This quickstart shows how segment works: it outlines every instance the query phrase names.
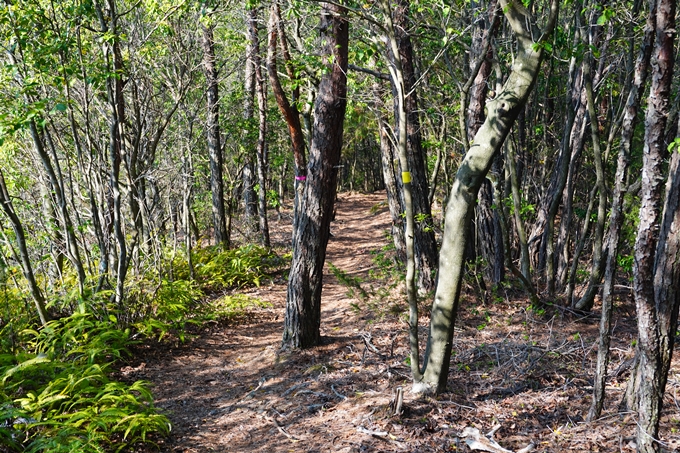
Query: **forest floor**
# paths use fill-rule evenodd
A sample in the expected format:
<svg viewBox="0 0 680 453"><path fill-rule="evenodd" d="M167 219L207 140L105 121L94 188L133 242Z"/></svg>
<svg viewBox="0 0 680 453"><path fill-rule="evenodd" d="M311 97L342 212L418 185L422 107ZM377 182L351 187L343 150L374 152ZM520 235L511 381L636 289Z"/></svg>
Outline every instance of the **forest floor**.
<svg viewBox="0 0 680 453"><path fill-rule="evenodd" d="M591 423L584 422L590 404L598 335L599 307L588 317L554 306L534 311L519 287L500 288L482 298L472 275L468 275L454 336L448 391L435 399L411 395L407 332L402 289L374 272L384 270L374 259L382 256L390 221L383 193L365 195L341 193L326 259L341 271L334 274L325 268L322 302L322 345L305 351L280 350L286 287L284 274L244 293L270 303L269 308L254 308L237 321L224 325L213 325L199 332L194 339L183 344L168 342L137 346L134 357L119 370L127 380L143 379L152 382L156 403L174 424L170 436L157 442L161 452L429 452L470 451L460 436L465 427L474 427L485 433L499 426L493 438L502 446L515 452L533 442L537 452L629 452L635 449L636 414L618 410L628 374L625 365L632 358L636 333L635 309L626 288L617 302L606 408L603 418ZM666 391L660 439L665 451L680 452L680 361L676 355ZM272 221L272 240L279 247L290 248L290 220L285 216L281 222ZM398 388L404 388L403 412L395 416L390 405ZM427 302L422 302L421 343L427 337Z"/></svg>

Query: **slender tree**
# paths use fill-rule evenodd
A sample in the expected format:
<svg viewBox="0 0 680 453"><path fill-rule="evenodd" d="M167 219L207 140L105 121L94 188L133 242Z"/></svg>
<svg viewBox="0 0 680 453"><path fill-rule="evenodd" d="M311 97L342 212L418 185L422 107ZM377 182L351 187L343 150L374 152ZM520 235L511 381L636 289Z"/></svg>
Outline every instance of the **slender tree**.
<svg viewBox="0 0 680 453"><path fill-rule="evenodd" d="M631 149L634 130L647 77L654 35L653 30L653 17L648 15L644 36L635 65L633 78L626 102L622 124L621 135L610 214L602 303L597 364L593 389L593 401L588 414L588 420L599 418L603 407L605 392L605 383L607 372L612 324L613 293L621 229L623 222L623 199L627 189L626 182L626 176L631 157ZM633 42L629 53L633 54Z"/></svg>
<svg viewBox="0 0 680 453"><path fill-rule="evenodd" d="M479 188L517 117L525 104L537 78L544 52L544 45L554 29L557 18L558 0L552 0L548 17L543 29L539 29L532 14L518 3L501 0L500 3L505 16L517 39L518 51L514 58L512 69L502 89L494 99L487 103L487 118L477 133L474 143L467 152L460 166L451 190L446 210L444 237L440 253L439 278L431 315L430 330L424 361L424 369L415 369L413 390L417 392L442 392L446 388L452 343L453 329L459 304L464 262L464 254L468 233L468 227Z"/></svg>
<svg viewBox="0 0 680 453"><path fill-rule="evenodd" d="M218 70L214 46L214 24L202 24L203 65L207 83L207 124L206 133L208 141L208 151L210 163L210 181L212 197L212 211L214 235L217 244L225 248L229 248L229 239L227 229L226 213L224 199L223 160L219 120L219 101ZM205 20L212 20L209 15Z"/></svg>
<svg viewBox="0 0 680 453"><path fill-rule="evenodd" d="M23 273L29 285L29 289L34 301L40 321L44 325L51 319L45 307L45 299L36 281L30 259L23 226L15 211L10 197L2 170L0 168L0 204L4 213L9 219L15 234L16 241L19 248L19 256Z"/></svg>

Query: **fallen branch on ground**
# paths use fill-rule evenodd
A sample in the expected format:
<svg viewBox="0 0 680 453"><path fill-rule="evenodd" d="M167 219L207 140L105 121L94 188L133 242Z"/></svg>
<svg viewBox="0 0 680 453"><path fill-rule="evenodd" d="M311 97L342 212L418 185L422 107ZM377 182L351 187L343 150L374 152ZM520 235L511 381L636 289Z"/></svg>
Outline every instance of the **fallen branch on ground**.
<svg viewBox="0 0 680 453"><path fill-rule="evenodd" d="M460 436L465 442L471 450L477 450L486 451L492 453L528 453L534 449L535 445L532 443L521 449L516 452L506 449L501 446L493 439L493 435L501 426L497 425L484 437L477 428L468 427L464 429Z"/></svg>

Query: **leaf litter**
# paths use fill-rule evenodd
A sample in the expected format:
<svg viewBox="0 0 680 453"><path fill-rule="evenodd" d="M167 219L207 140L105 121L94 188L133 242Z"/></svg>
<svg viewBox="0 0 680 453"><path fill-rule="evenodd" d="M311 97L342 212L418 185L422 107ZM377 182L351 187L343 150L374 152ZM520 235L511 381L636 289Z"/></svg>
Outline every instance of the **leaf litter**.
<svg viewBox="0 0 680 453"><path fill-rule="evenodd" d="M170 437L156 439L157 451L191 453L216 452L471 452L465 441L465 434L495 430L493 440L506 450L517 451L532 443L536 452L635 452L636 414L620 409L636 334L635 310L629 293L618 296L605 414L591 424L584 421L590 404L597 348L599 311L587 317L552 306L535 312L518 285L501 288L491 297L479 295L473 280L465 288L455 332L447 392L435 398L411 395L408 347L403 288L390 282L374 259L389 241L386 235L391 221L382 193L366 194L340 194L326 258L340 271L331 272L325 268L322 302L322 345L305 351L280 350L286 291L285 274L245 292L272 305L256 308L229 324L211 324L186 344L168 342L138 345L133 359L121 366L120 375L129 380L143 379L152 382L156 403L174 423ZM665 452L680 452L680 362L676 355L669 376L659 439ZM272 242L285 249L290 247L290 217L270 222ZM425 301L420 330L421 344L427 336L427 305ZM395 416L395 397L401 388L404 402ZM147 447L137 447L139 452L153 451Z"/></svg>

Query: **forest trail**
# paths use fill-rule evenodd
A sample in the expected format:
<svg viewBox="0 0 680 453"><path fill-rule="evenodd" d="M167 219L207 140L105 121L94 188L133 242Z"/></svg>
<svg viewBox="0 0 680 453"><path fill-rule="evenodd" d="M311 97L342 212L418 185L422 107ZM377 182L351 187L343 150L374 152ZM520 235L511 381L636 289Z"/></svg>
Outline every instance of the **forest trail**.
<svg viewBox="0 0 680 453"><path fill-rule="evenodd" d="M363 399L368 404L387 404L390 396L388 386L380 383L380 373L362 355L364 344L361 336L365 323L355 310L360 301L348 296L348 287L342 285L325 265L322 299L322 346L306 351L292 353L280 351L287 282L281 277L244 293L270 303L272 308L252 309L245 322L234 325L216 326L204 332L195 340L177 347L146 350L134 366L125 368L124 374L131 379L143 379L152 382L157 405L167 413L173 424L172 435L161 444L160 451L211 452L351 451L353 442L344 444L343 430L351 430L354 437L357 429L343 422L337 426L332 419L358 416L366 405L353 402L362 391L372 395ZM343 193L339 195L336 218L332 225L326 260L348 275L366 280L373 265L371 251L378 250L386 243L385 231L389 229L390 220L384 193L365 195ZM278 245L290 243L290 221L285 218L272 224L272 241ZM409 369L397 362L406 377Z"/></svg>
<svg viewBox="0 0 680 453"><path fill-rule="evenodd" d="M437 398L416 398L408 392L411 381L405 358L409 355L404 317L405 308L399 288L388 288L390 281L374 281L368 272L375 266L372 252L388 244L384 233L391 223L383 192L369 195L341 193L338 200L336 220L332 224L327 260L348 276L360 278L369 298L358 298L325 267L322 301L322 345L305 351L280 351L287 281L280 276L244 293L270 303L270 307L252 309L236 323L211 326L187 344L147 344L136 349L134 359L120 370L126 379L151 381L157 404L174 424L170 436L159 441L159 451L188 453L291 452L436 452L469 451L459 434L468 426L486 432L499 424L495 439L504 447L516 450L535 442L538 452L634 452L635 415L617 410L626 382L625 364L632 356L635 336L635 310L628 294L619 294L612 347L611 371L621 370L608 381L607 413L591 424L584 421L590 402L600 313L585 316L552 307L535 312L523 292L510 283L479 298L472 278L465 284L454 340L448 392ZM676 355L669 377L661 433L666 452L680 452L680 353ZM271 222L273 243L290 247L290 218ZM395 391L400 386L406 390L403 414L395 417L389 407ZM421 338L426 337L427 307L422 306Z"/></svg>

